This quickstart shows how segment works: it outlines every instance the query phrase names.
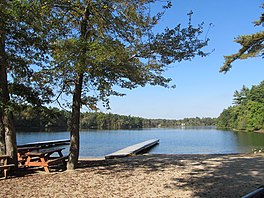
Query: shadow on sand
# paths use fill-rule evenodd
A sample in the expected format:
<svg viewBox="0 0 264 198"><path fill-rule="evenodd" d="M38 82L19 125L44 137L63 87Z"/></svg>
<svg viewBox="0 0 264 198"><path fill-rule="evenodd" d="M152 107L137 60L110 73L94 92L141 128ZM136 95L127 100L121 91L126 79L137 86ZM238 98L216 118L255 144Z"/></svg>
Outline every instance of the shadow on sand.
<svg viewBox="0 0 264 198"><path fill-rule="evenodd" d="M151 174L154 171L163 171L167 168L175 167L175 169L182 169L184 174L182 177L178 178L171 177L169 181L164 187L171 189L178 188L191 190L194 197L231 197L240 197L254 190L264 184L264 157L260 155L251 156L248 154L240 154L236 155L154 155L138 156L118 159L95 161L81 161L79 164L79 171L87 171L86 168L97 168L97 174L111 174L119 172L127 172L141 167L147 174ZM189 169L186 167L191 167L191 171L183 171Z"/></svg>

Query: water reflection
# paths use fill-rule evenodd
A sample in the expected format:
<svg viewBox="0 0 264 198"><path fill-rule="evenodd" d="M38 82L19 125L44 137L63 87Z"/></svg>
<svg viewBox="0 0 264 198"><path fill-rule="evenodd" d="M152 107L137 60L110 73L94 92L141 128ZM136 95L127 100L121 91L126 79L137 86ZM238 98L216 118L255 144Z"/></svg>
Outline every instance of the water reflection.
<svg viewBox="0 0 264 198"><path fill-rule="evenodd" d="M119 149L150 139L160 139L160 144L150 150L150 153L161 154L210 154L251 152L254 149L264 148L264 134L248 133L236 132L217 130L213 128L203 128L200 127L196 128L161 129L128 130L98 130L80 131L80 138L81 142L80 149L80 157L97 156L104 156ZM69 132L19 132L17 135L18 144L22 144L30 142L63 139L69 138ZM68 151L67 147L64 152Z"/></svg>
<svg viewBox="0 0 264 198"><path fill-rule="evenodd" d="M256 133L237 132L233 132L235 135L237 139L238 140L236 140L240 148L241 147L249 147L247 148L251 150L256 149L260 149L264 148L264 134Z"/></svg>

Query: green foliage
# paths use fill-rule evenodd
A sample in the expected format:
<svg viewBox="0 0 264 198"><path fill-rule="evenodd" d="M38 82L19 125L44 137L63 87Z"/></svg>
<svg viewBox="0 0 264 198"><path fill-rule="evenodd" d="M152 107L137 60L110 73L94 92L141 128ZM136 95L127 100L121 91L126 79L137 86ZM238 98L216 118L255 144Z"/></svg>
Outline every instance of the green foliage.
<svg viewBox="0 0 264 198"><path fill-rule="evenodd" d="M161 128L171 128L185 126L211 126L215 125L215 118L185 118L181 120L152 119L146 119L138 117L130 116L126 116L122 115L91 112L81 113L80 129L97 129L102 130L109 129L107 130L130 129L153 128L163 127ZM70 113L64 110L60 110L56 108L38 107L27 105L16 105L15 110L13 110L15 119L15 126L18 131L44 131L65 130L69 129L70 119Z"/></svg>
<svg viewBox="0 0 264 198"><path fill-rule="evenodd" d="M258 86L253 85L251 89L247 89L244 85L240 92L236 91L234 95L234 100L235 106L230 107L224 110L220 115L217 120L217 126L220 128L231 129L245 131L256 131L260 130L260 131L264 130L264 99L263 101L264 93L264 80Z"/></svg>
<svg viewBox="0 0 264 198"><path fill-rule="evenodd" d="M182 126L213 126L215 123L215 119L211 118L187 118L180 120L153 119L148 119L137 117L119 115L115 114L93 113L85 113L83 114L82 115L81 124L81 128L84 129L126 129L149 128L172 128Z"/></svg>
<svg viewBox="0 0 264 198"><path fill-rule="evenodd" d="M18 131L40 131L61 130L67 130L69 123L68 124L69 121L70 113L66 111L62 111L56 108L39 107L35 107L27 105L17 105L15 111L14 110L15 126Z"/></svg>
<svg viewBox="0 0 264 198"><path fill-rule="evenodd" d="M251 101L247 103L246 108L246 116L247 124L246 128L251 131L255 130L259 130L264 129L264 103L254 102L256 101Z"/></svg>
<svg viewBox="0 0 264 198"><path fill-rule="evenodd" d="M53 95L53 91L58 91L57 101L64 93L73 95L71 127L71 144L68 165L77 165L79 146L79 121L81 104L87 105L92 109L97 109L97 101L101 101L109 109L109 99L110 95L123 96L112 87L132 89L149 84L168 87L171 80L163 76L165 68L168 64L178 61L189 60L196 56L203 56L208 55L200 50L207 45L208 39L204 40L199 39L203 31L202 24L196 28L191 25L191 13L188 26L184 29L179 25L173 29L166 29L164 33L154 34L153 29L167 9L171 7L171 1L163 2L162 11L154 14L150 10L151 6L157 0L137 0L125 1L113 0L109 1L103 0L72 1L66 0L56 1L52 0L38 1L16 0L12 1L4 0L0 2L0 52L1 72L6 75L0 75L1 85L11 85L19 90L9 88L2 86L0 95L5 95L5 100L9 101L9 93L13 90L14 102L28 100L26 104L33 101L38 104L48 102ZM55 86L52 90L50 86ZM3 90L6 94L1 94Z"/></svg>
<svg viewBox="0 0 264 198"><path fill-rule="evenodd" d="M48 85L45 79L46 75L45 71L39 72L40 70L44 70L50 64L50 51L54 42L65 36L65 32L69 28L61 22L65 11L61 8L56 6L56 2L50 0L42 1L24 1L17 0L11 1L3 0L0 4L1 45L1 66L5 68L8 74L8 91L11 96L11 100L16 103L19 102L38 105L48 102L53 95L52 90ZM65 3L67 1L61 1L61 3Z"/></svg>
<svg viewBox="0 0 264 198"><path fill-rule="evenodd" d="M176 61L190 60L196 56L205 56L208 54L200 50L208 44L208 39L200 39L203 29L203 23L195 27L191 24L191 12L189 15L189 23L187 27L182 27L180 24L171 29L167 28L163 32L155 34L153 30L167 9L171 7L171 2L163 2L163 6L160 12L155 13L150 10L155 1L143 0L145 1L111 1L99 0L97 1L85 1L71 2L65 15L66 25L72 28L68 33L68 36L55 42L52 53L53 61L53 68L49 70L54 86L59 87L59 93L72 94L76 86L76 76L83 76L82 89L82 104L86 105L92 109L96 109L98 101L102 101L105 107L109 108L109 96L113 95L118 96L124 96L115 88L120 87L120 88L133 89L139 86L154 85L159 85L165 87L171 87L168 83L172 80L162 76L167 65Z"/></svg>
<svg viewBox="0 0 264 198"><path fill-rule="evenodd" d="M172 128L182 126L180 127L189 126L214 126L215 124L215 118L201 118L198 117L194 118L186 118L179 120L175 120L157 119L152 119L144 120L144 127L147 128L155 128L159 127L164 128Z"/></svg>
<svg viewBox="0 0 264 198"><path fill-rule="evenodd" d="M233 94L234 100L233 98L234 104L239 105L245 103L246 103L246 102L248 98L249 93L249 89L246 87L244 85L240 91L235 91L234 96Z"/></svg>
<svg viewBox="0 0 264 198"><path fill-rule="evenodd" d="M256 57L260 56L260 57L264 58L264 31L261 31L254 34L248 35L242 35L237 37L234 41L239 44L241 45L241 47L238 52L229 56L224 56L225 60L224 65L220 68L220 72L225 72L229 71L232 66L231 64L236 60L239 59L246 59L252 57ZM260 20L256 21L254 25L264 25L264 13L261 14ZM264 10L264 4L263 2L262 7Z"/></svg>
<svg viewBox="0 0 264 198"><path fill-rule="evenodd" d="M130 129L134 129L143 128L143 118L129 116L125 116L114 114L94 113L83 113L81 116L81 120L80 127L83 129Z"/></svg>

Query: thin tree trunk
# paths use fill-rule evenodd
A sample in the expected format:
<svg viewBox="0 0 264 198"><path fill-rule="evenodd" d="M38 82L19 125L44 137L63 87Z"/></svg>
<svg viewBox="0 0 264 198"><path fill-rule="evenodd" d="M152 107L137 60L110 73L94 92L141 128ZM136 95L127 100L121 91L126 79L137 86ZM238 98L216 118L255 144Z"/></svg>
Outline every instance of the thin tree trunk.
<svg viewBox="0 0 264 198"><path fill-rule="evenodd" d="M76 167L78 163L80 139L79 135L80 121L81 98L84 71L82 67L83 66L85 66L85 57L86 49L85 47L82 51L83 56L81 62L82 66L76 70L78 71L76 76L75 85L73 98L72 105L72 111L70 129L70 151L67 166L67 170L74 170ZM88 25L88 21L90 13L89 9L90 9L92 2L91 0L88 0L85 8L83 18L81 21L80 25L81 33L80 37L85 40L89 38Z"/></svg>
<svg viewBox="0 0 264 198"><path fill-rule="evenodd" d="M72 104L72 108L70 136L70 149L69 158L67 166L67 170L74 170L76 167L78 163L79 151L79 132L80 118L81 98L82 89L83 77L83 73L78 73L77 76L77 78L75 82L75 87Z"/></svg>
<svg viewBox="0 0 264 198"><path fill-rule="evenodd" d="M6 153L5 140L5 133L4 126L2 120L2 113L0 109L0 155L4 155Z"/></svg>

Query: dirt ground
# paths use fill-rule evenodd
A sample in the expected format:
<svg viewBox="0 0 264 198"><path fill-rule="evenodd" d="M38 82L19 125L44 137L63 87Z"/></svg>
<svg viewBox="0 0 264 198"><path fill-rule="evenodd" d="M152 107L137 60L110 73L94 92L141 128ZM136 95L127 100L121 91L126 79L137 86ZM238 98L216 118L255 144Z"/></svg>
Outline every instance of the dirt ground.
<svg viewBox="0 0 264 198"><path fill-rule="evenodd" d="M29 171L22 170L7 179L0 179L0 197L59 197L63 198L68 197L79 197L104 198L117 197L115 198L130 197L150 198L157 197L163 198L166 197L240 197L254 190L264 184L264 154L235 154L233 155L144 155L125 158L121 159L101 160L93 160L89 159L81 160L78 168L74 171L55 171L50 173L46 173L42 170L34 171Z"/></svg>

